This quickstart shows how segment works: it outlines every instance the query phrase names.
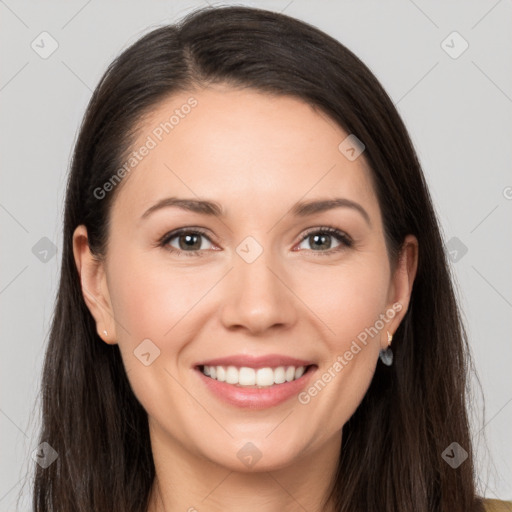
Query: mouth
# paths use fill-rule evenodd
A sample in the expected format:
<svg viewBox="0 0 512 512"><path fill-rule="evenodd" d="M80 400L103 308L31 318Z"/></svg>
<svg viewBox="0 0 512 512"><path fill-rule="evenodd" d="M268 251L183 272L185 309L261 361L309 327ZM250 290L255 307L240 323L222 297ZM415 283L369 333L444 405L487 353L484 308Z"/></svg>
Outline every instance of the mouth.
<svg viewBox="0 0 512 512"><path fill-rule="evenodd" d="M246 366L239 367L230 365L198 365L194 368L209 379L231 385L238 388L253 389L269 389L273 388L302 379L306 374L308 375L318 367L314 364L300 366L295 366L291 365L285 366L254 368Z"/></svg>
<svg viewBox="0 0 512 512"><path fill-rule="evenodd" d="M192 368L203 384L208 394L231 406L253 410L271 408L287 402L298 396L311 380L318 367L313 360L301 359L283 354L273 354L257 355L240 353L197 362Z"/></svg>

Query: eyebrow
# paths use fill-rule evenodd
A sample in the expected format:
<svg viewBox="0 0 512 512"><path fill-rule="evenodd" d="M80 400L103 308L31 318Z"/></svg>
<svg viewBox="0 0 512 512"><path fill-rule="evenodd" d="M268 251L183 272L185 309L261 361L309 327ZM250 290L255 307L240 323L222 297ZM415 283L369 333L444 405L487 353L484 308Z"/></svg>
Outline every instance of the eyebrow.
<svg viewBox="0 0 512 512"><path fill-rule="evenodd" d="M156 211L165 208L172 207L176 207L196 213L222 218L226 216L221 205L213 201L196 199L189 199L173 197L168 197L159 201L146 210L141 217L141 220L146 218ZM333 209L343 207L352 208L361 214L370 227L371 223L370 217L366 210L358 203L345 198L335 198L331 199L316 200L297 202L290 210L292 215L300 217L305 217Z"/></svg>

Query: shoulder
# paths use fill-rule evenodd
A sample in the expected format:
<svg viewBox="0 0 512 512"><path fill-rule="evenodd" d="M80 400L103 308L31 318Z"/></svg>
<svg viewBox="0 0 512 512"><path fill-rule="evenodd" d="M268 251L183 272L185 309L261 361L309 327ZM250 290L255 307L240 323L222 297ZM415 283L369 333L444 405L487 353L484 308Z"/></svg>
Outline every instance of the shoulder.
<svg viewBox="0 0 512 512"><path fill-rule="evenodd" d="M483 503L485 512L512 512L512 501L507 501L492 499L485 499L485 497L482 501Z"/></svg>

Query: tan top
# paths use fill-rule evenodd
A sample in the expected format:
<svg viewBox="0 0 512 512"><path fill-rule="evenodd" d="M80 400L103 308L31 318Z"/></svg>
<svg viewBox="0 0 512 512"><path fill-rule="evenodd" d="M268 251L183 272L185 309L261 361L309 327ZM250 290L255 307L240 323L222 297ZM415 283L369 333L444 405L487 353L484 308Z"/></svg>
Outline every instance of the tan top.
<svg viewBox="0 0 512 512"><path fill-rule="evenodd" d="M484 499L483 501L486 512L512 512L512 501L507 501L492 499Z"/></svg>

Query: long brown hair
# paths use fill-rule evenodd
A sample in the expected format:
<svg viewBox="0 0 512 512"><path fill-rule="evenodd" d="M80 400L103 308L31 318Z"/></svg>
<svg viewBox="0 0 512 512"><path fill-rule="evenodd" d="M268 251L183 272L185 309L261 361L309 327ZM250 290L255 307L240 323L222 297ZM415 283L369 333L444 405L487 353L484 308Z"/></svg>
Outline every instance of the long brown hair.
<svg viewBox="0 0 512 512"><path fill-rule="evenodd" d="M132 392L117 345L107 345L98 337L94 320L85 304L73 255L72 236L79 223L87 227L91 251L99 257L104 257L108 241L109 213L120 187L100 200L94 192L114 175L131 149L141 119L167 97L178 91L190 91L216 82L299 98L330 116L345 132L356 135L365 145L364 157L369 165L382 214L389 257L394 264L405 235L414 234L420 243L418 268L409 308L393 339L394 363L389 368L379 363L367 394L344 428L339 463L330 495L325 497L340 512L463 512L483 510L476 495L473 457L466 400L470 355L436 216L418 159L405 127L390 98L368 68L345 46L316 28L291 17L264 10L237 6L197 10L175 25L164 26L151 31L125 50L109 67L92 95L76 142L67 187L60 282L44 364L41 390L42 426L38 442L47 442L60 456L45 470L35 463L33 507L36 512L128 512L144 512L155 475L150 443L147 414ZM466 460L455 469L444 460L442 453L455 441L469 454Z"/></svg>

